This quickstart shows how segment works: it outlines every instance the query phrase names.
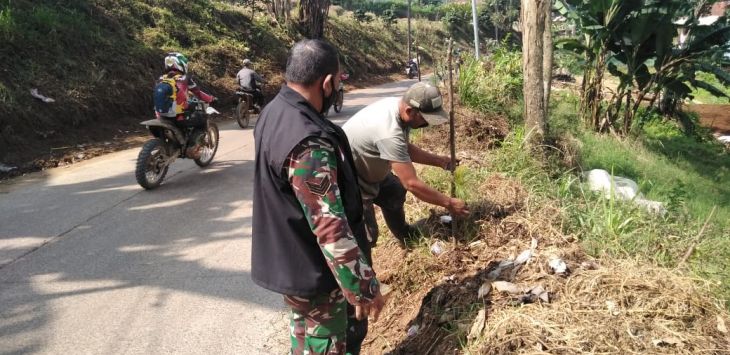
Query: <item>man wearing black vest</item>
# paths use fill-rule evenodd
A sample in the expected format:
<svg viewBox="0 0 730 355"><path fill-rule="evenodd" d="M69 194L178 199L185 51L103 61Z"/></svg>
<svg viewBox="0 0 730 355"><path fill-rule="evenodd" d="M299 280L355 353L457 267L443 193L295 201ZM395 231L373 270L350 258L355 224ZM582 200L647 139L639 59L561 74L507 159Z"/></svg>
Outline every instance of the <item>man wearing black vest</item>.
<svg viewBox="0 0 730 355"><path fill-rule="evenodd" d="M258 285L284 295L285 303L291 308L292 354L358 354L366 334L368 314L376 319L384 303L372 265L363 216L363 206L349 143L344 131L321 116L331 107L340 77L338 55L335 48L322 40L302 40L292 48L287 62L286 75L287 84L262 112L254 131L256 156L254 186L252 268L252 278Z"/></svg>

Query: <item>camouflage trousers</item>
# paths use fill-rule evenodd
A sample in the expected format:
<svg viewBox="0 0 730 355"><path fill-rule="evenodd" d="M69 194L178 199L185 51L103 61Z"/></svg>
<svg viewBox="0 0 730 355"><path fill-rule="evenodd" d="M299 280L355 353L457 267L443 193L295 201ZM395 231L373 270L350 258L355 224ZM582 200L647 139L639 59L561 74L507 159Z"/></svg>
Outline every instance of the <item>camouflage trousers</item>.
<svg viewBox="0 0 730 355"><path fill-rule="evenodd" d="M293 296L284 296L285 303L291 308L290 320L291 354L296 355L358 355L363 341L367 333L367 320L358 321L355 317L354 307L347 303L341 290L337 288L328 294L323 294L309 299Z"/></svg>

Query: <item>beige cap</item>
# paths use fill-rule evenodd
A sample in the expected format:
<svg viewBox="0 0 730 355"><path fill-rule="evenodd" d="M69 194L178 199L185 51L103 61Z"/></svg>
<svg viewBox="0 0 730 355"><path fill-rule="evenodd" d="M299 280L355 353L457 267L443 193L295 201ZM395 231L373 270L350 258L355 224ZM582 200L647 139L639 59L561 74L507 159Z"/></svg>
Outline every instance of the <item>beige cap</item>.
<svg viewBox="0 0 730 355"><path fill-rule="evenodd" d="M405 103L414 108L418 109L430 126L442 124L448 122L448 116L443 107L443 100L440 92L438 88L432 85L423 82L419 82L411 86L406 92L403 97Z"/></svg>

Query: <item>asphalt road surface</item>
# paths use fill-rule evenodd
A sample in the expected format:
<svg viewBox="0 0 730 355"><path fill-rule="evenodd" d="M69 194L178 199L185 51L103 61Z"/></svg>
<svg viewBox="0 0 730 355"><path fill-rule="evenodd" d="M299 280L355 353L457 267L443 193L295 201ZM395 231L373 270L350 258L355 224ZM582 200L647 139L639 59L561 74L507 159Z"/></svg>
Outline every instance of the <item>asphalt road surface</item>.
<svg viewBox="0 0 730 355"><path fill-rule="evenodd" d="M212 165L202 170L189 160L178 160L172 166L162 186L153 191L144 191L134 180L134 166L139 149L121 151L69 166L30 175L0 184L0 354L162 354L285 354L288 348L288 319L281 296L255 286L250 277L252 191L254 147L252 129L242 130L233 121L219 124L221 134L220 147ZM340 124L364 106L382 97L401 95L414 80L409 80L345 93L344 110L338 114L331 111L330 119Z"/></svg>

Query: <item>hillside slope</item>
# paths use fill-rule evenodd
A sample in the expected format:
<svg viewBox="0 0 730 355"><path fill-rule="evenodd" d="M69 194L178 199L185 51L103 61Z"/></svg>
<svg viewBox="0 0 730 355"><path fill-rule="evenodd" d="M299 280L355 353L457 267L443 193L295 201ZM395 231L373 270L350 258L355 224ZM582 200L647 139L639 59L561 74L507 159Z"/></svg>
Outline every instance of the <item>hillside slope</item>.
<svg viewBox="0 0 730 355"><path fill-rule="evenodd" d="M55 152L51 148L107 139L134 126L151 113L151 88L162 69L162 58L167 51L181 51L191 58L191 68L202 87L222 99L224 104L233 102L234 78L244 57L252 58L258 71L270 80L269 95L274 93L280 82L288 48L301 37L295 25L281 25L259 10L252 19L250 9L221 0L66 0L0 0L0 89L0 163L21 166L31 160ZM355 81L397 71L406 58L404 23L388 26L377 20L369 23L356 22L350 13L334 7L326 33L327 38L340 47L344 64ZM420 26L429 38L442 38L439 23ZM30 90L34 88L57 101L46 104L30 95ZM443 45L432 39L435 45Z"/></svg>

